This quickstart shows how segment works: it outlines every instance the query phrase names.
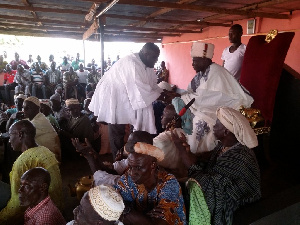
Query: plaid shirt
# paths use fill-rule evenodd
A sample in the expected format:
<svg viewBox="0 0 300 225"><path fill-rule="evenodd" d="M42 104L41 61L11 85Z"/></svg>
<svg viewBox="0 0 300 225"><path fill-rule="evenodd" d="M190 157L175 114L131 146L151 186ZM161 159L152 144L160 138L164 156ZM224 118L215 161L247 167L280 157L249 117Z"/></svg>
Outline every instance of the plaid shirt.
<svg viewBox="0 0 300 225"><path fill-rule="evenodd" d="M33 208L29 208L25 211L24 216L24 225L65 225L66 223L62 215L59 210L54 204L51 199L49 195L37 205Z"/></svg>

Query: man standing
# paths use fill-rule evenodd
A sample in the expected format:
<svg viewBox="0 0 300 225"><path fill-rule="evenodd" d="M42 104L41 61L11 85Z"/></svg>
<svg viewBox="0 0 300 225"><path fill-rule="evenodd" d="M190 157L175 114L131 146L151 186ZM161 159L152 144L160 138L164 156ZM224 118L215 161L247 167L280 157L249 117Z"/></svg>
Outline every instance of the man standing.
<svg viewBox="0 0 300 225"><path fill-rule="evenodd" d="M239 81L241 74L241 69L244 56L246 49L246 45L241 43L241 38L243 34L243 29L241 25L237 24L235 24L230 28L229 33L229 40L232 45L224 49L221 59L223 60L223 66L234 76L237 81Z"/></svg>
<svg viewBox="0 0 300 225"><path fill-rule="evenodd" d="M19 57L19 55L16 51L15 54L15 60L11 61L10 63L13 70L17 70L18 65L21 64L25 69L29 69L29 67L26 62L27 61L21 60Z"/></svg>
<svg viewBox="0 0 300 225"><path fill-rule="evenodd" d="M139 53L132 54L125 57L116 62L109 71L106 72L99 82L97 86L91 102L89 108L98 117L97 121L103 121L109 123L109 135L112 152L114 157L119 149L124 146L125 125L129 124L133 125L134 129L146 131L152 134L156 134L155 119L153 111L152 102L159 98L160 95L163 90L158 87L154 70L154 64L156 63L160 53L159 47L152 43L146 43L140 51Z"/></svg>
<svg viewBox="0 0 300 225"><path fill-rule="evenodd" d="M18 195L18 190L20 187L20 180L25 171L32 168L38 167L42 167L48 170L51 176L51 180L49 190L49 194L56 205L60 208L62 207L62 182L58 162L56 159L54 154L45 147L38 145L35 141L36 130L34 126L30 121L26 120L21 120L12 125L9 131L10 141L12 148L16 151L21 151L22 153L13 164L12 170L10 173L11 197L7 205L0 213L0 224L11 224L15 225L19 224L23 217L24 209L20 207Z"/></svg>
<svg viewBox="0 0 300 225"><path fill-rule="evenodd" d="M161 66L157 72L157 83L160 83L162 81L168 82L169 76L169 71L166 67L165 65L165 61L162 61L161 64Z"/></svg>
<svg viewBox="0 0 300 225"><path fill-rule="evenodd" d="M254 99L247 92L235 79L227 70L215 63L212 63L212 59L214 51L214 44L196 42L192 44L191 54L193 61L193 67L197 73L188 86L188 93L182 95L181 97L186 104L191 101L195 97L195 101L191 107L190 106L191 111L195 116L193 119L193 133L187 137L193 153L208 151L212 150L216 145L214 136L212 130L217 118L215 112L218 107L225 106L237 109L241 106L250 107Z"/></svg>
<svg viewBox="0 0 300 225"><path fill-rule="evenodd" d="M37 167L29 170L24 173L21 178L20 187L18 191L19 195L20 206L28 207L24 214L24 225L41 225L48 224L65 225L66 223L60 211L55 205L51 199L48 193L49 188L51 180L50 173L45 169L41 167Z"/></svg>

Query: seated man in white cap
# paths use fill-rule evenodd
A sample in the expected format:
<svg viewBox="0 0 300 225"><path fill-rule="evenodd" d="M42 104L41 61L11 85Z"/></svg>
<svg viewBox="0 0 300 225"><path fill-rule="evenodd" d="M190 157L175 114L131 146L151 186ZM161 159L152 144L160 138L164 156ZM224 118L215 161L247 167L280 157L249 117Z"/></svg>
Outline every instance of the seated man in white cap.
<svg viewBox="0 0 300 225"><path fill-rule="evenodd" d="M26 98L23 104L24 116L24 118L28 118L36 128L36 135L35 139L38 144L46 147L55 154L56 157L59 162L61 161L61 154L60 141L58 136L55 130L49 121L40 111L40 103L39 99L33 96Z"/></svg>
<svg viewBox="0 0 300 225"><path fill-rule="evenodd" d="M193 153L197 153L211 150L216 146L215 138L212 131L213 125L215 124L216 118L215 112L219 107L224 106L230 107L238 110L242 105L247 108L251 106L253 99L249 94L235 79L227 70L218 64L212 63L212 59L214 51L214 44L196 42L192 44L191 54L193 61L192 65L197 73L188 86L188 93L182 95L182 100L187 104L190 100L194 98L196 99L194 103L190 108L192 112L195 116L193 120L193 131L192 135L188 135L188 142Z"/></svg>
<svg viewBox="0 0 300 225"><path fill-rule="evenodd" d="M121 196L114 188L110 186L101 185L93 188L84 194L80 202L80 205L76 207L73 211L74 215L74 220L66 224L69 225L78 224L91 225L97 224L108 225L114 225L123 224L118 221L122 218L122 214L125 207Z"/></svg>
<svg viewBox="0 0 300 225"><path fill-rule="evenodd" d="M172 136L177 148L180 152L183 162L188 170L189 177L194 179L189 182L190 204L190 224L207 224L199 220L197 215L201 215L206 209L207 221L210 224L232 224L233 214L235 210L244 205L256 201L261 197L260 182L260 170L254 153L252 149L258 145L257 138L247 119L238 111L227 107L226 107L222 107L217 110L216 114L218 119L213 128L214 134L219 143L211 153L208 162L204 157L200 156L196 165L197 158L189 152L188 145L184 136L179 137L174 132ZM198 201L194 201L196 195ZM202 205L198 205L202 199Z"/></svg>
<svg viewBox="0 0 300 225"><path fill-rule="evenodd" d="M126 206L131 210L124 216L124 224L154 224L185 225L186 221L185 208L180 186L174 175L168 173L159 169L158 162L164 160L164 152L160 149L153 146L153 140L150 133L143 131L134 131L129 137L124 149L129 153L128 160L128 170L122 176L110 174L102 170L106 170L98 155L89 145L80 144L78 140L74 140L73 143L76 148L88 161L94 175L95 185L106 184L111 184L118 190L122 197ZM114 172L107 169L110 173Z"/></svg>

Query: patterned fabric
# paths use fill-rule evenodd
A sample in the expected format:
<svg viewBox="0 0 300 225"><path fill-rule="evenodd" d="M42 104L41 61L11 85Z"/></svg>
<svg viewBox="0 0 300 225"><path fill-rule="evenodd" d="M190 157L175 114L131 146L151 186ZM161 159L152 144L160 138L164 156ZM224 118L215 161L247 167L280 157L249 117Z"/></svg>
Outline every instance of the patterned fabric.
<svg viewBox="0 0 300 225"><path fill-rule="evenodd" d="M196 124L196 139L199 141L207 134L210 132L210 128L207 123L207 122L203 120L199 120Z"/></svg>
<svg viewBox="0 0 300 225"><path fill-rule="evenodd" d="M76 80L74 79L78 79L77 73L75 72L71 73L69 72L65 72L63 75L63 83L65 86L68 82L72 82Z"/></svg>
<svg viewBox="0 0 300 225"><path fill-rule="evenodd" d="M234 211L247 203L253 202L257 200L261 197L260 184L260 173L254 152L250 149L238 143L224 153L220 155L222 146L220 143L213 151L210 159L206 165L192 165L189 169L189 176L195 179L201 186L207 205L212 217L212 224L220 225L227 224L232 224L233 216Z"/></svg>
<svg viewBox="0 0 300 225"><path fill-rule="evenodd" d="M94 71L90 72L87 76L87 83L97 84L99 82L100 78L100 74L98 72L94 73L92 72Z"/></svg>
<svg viewBox="0 0 300 225"><path fill-rule="evenodd" d="M61 213L51 200L50 196L48 196L37 205L33 208L29 208L25 211L24 216L24 225L65 225L66 223Z"/></svg>
<svg viewBox="0 0 300 225"><path fill-rule="evenodd" d="M121 177L119 181L114 187L119 191L123 198L125 205L128 204L133 206L136 210L147 214L148 212L152 211L156 208L164 209L164 216L160 218L164 220L171 225L182 225L186 224L185 208L180 186L176 179L172 174L168 174L164 171L158 170L158 182L156 187L150 192L145 189L144 185L136 185L132 180L130 176L127 172Z"/></svg>
<svg viewBox="0 0 300 225"><path fill-rule="evenodd" d="M205 83L206 82L208 78L209 70L210 72L210 68L209 66L203 74L201 71L197 73L193 79L192 79L191 83L191 87L194 92L196 92L196 89L200 86L200 82L201 78L204 78Z"/></svg>
<svg viewBox="0 0 300 225"><path fill-rule="evenodd" d="M188 185L190 200L189 221L189 225L210 225L210 213L205 200L204 195L199 184L195 181L195 180L191 179L188 181Z"/></svg>
<svg viewBox="0 0 300 225"><path fill-rule="evenodd" d="M6 84L10 84L14 82L14 79L17 71L15 70L13 70L9 72L4 74L4 81L7 81Z"/></svg>
<svg viewBox="0 0 300 225"><path fill-rule="evenodd" d="M53 72L51 69L47 71L45 75L47 80L48 79L49 79L49 83L52 84L59 84L57 83L61 80L62 76L61 71L60 71L56 69Z"/></svg>
<svg viewBox="0 0 300 225"><path fill-rule="evenodd" d="M49 190L49 194L53 200L56 205L60 208L62 208L62 183L60 171L57 161L54 154L46 148L42 146L31 148L22 153L13 164L12 171L10 172L11 194L11 198L8 203L6 207L0 212L0 224L10 224L14 225L19 223L23 218L24 209L20 207L19 202L18 194L18 190L20 186L20 179L23 174L28 170L32 168L38 167L42 167L46 169L50 173L51 179Z"/></svg>

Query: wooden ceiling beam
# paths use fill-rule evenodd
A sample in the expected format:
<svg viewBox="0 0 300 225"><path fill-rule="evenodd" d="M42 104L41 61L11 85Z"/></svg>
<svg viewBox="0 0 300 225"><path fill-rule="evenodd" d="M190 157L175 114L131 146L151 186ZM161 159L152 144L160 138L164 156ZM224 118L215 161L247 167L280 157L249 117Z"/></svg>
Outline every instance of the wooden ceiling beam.
<svg viewBox="0 0 300 225"><path fill-rule="evenodd" d="M162 34L158 33L149 33L127 32L111 31L104 31L104 34L109 35L118 35L123 36L121 35L134 36L138 36L142 37L142 36L161 38L164 36L179 36L179 34L166 33Z"/></svg>
<svg viewBox="0 0 300 225"><path fill-rule="evenodd" d="M106 27L105 25L105 30L125 30L132 31L136 30L143 31L149 31L165 33L197 33L201 33L201 31L193 30L180 30L166 29L148 28L143 27L125 26L111 25L107 25Z"/></svg>
<svg viewBox="0 0 300 225"><path fill-rule="evenodd" d="M145 17L127 16L123 15L111 14L105 14L106 17L111 18L125 19L132 20L144 21L148 22L159 23L165 23L176 24L195 25L215 26L217 26L230 27L231 25L230 24L218 23L213 23L205 22L199 21L201 22L195 21L191 21L173 20L160 19L150 18L145 20Z"/></svg>
<svg viewBox="0 0 300 225"><path fill-rule="evenodd" d="M142 0L120 0L118 4L136 5L140 6L151 7L166 8L184 10L207 12L215 13L219 14L236 15L240 15L250 17L262 17L278 19L290 19L289 15L285 14L256 12L249 10L228 9L222 8L213 7L196 5L182 4L173 3L165 2L150 1Z"/></svg>
<svg viewBox="0 0 300 225"><path fill-rule="evenodd" d="M255 10L260 8L267 7L278 4L286 2L290 2L292 0L271 0L260 3L256 3L249 5L248 5L244 7L237 8L237 10ZM203 18L203 21L208 21L220 18L224 16L224 14L219 14L211 16L210 16Z"/></svg>
<svg viewBox="0 0 300 225"><path fill-rule="evenodd" d="M2 27L6 29L23 29L32 30L49 31L57 31L70 32L74 32L82 34L85 30L84 29L76 28L64 28L49 26L44 25L44 26L26 25L15 24L1 23L0 21L0 27Z"/></svg>
<svg viewBox="0 0 300 225"><path fill-rule="evenodd" d="M39 19L40 22L45 23L50 23L62 25L72 25L85 27L89 24L82 22L67 21L48 19ZM32 18L26 17L14 16L0 15L0 19L9 20L21 21L24 22L24 21L37 22Z"/></svg>
<svg viewBox="0 0 300 225"><path fill-rule="evenodd" d="M64 9L54 8L35 7L25 6L16 5L4 4L0 4L0 8L7 9L23 10L26 11L44 12L62 13L73 14L87 15L87 11L77 10L68 8Z"/></svg>

